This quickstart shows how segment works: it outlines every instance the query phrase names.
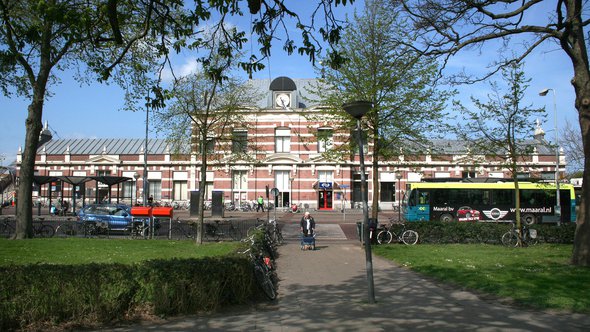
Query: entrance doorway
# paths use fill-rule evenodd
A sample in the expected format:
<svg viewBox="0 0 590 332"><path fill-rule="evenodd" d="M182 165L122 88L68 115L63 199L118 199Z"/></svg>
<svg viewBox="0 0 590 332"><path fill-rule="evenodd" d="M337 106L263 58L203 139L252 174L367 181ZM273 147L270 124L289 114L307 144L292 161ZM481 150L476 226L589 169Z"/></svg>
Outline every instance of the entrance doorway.
<svg viewBox="0 0 590 332"><path fill-rule="evenodd" d="M333 207L333 191L331 190L320 190L318 193L318 208L321 210L332 209Z"/></svg>

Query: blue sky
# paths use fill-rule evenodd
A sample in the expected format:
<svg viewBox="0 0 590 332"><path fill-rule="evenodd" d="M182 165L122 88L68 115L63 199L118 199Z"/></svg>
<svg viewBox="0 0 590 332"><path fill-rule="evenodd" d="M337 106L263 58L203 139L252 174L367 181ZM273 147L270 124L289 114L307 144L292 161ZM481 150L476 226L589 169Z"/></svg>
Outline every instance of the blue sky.
<svg viewBox="0 0 590 332"><path fill-rule="evenodd" d="M45 104L43 118L43 122L47 121L56 138L145 138L145 113L123 111L123 91L116 85L95 84L82 86L69 76L60 74L62 81L61 85L51 88L55 93ZM543 127L547 133L547 138L553 140L554 117L553 94L541 98L537 93L544 88L555 88L557 100L556 105L559 127L563 128L566 120L578 127L577 112L574 107L574 90L570 83L573 76L573 71L571 63L562 50L556 44L546 44L544 48L530 55L526 60L525 72L527 77L532 79L525 104L531 104L535 107L546 107L548 115ZM10 98L0 95L0 160L3 166L14 160L19 147L24 145L25 129L28 101L14 96ZM275 46L265 69L255 74L253 78L272 79L282 75L294 78L313 78L317 76L307 57L296 54L289 56L279 46ZM447 73L464 67L470 72L474 73L482 71L494 55L475 52L461 53L452 59L447 68ZM489 83L457 87L459 94L456 98L468 102L471 95L484 100L489 90ZM194 69L194 56L185 52L175 57L175 70L187 72ZM347 7L346 11L351 12L353 8L361 8L362 2L355 2L354 7ZM158 137L157 133L150 131L150 137ZM254 43L253 48L258 48Z"/></svg>

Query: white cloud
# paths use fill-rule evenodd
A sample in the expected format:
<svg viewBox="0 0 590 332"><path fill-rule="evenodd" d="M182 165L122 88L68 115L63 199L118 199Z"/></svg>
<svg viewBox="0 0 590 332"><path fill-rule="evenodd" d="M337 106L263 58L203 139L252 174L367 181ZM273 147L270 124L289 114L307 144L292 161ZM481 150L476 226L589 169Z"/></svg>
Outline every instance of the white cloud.
<svg viewBox="0 0 590 332"><path fill-rule="evenodd" d="M165 83L170 83L174 80L174 76L176 77L177 79L197 72L201 69L201 65L197 61L196 57L188 57L180 59L179 58L179 62L175 63L173 58L172 69L175 72L173 77L172 73L169 67L165 68L162 73L162 78Z"/></svg>

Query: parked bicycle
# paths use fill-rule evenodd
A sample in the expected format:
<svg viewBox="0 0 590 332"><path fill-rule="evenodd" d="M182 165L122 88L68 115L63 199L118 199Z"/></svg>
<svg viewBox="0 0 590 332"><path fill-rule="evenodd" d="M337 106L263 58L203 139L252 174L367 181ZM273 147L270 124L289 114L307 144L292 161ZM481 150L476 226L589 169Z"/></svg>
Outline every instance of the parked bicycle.
<svg viewBox="0 0 590 332"><path fill-rule="evenodd" d="M277 244L278 245L282 245L284 241L283 235L280 227L275 219L270 219L269 222L268 229L271 241Z"/></svg>
<svg viewBox="0 0 590 332"><path fill-rule="evenodd" d="M397 224L390 222L388 226L385 226L382 230L377 232L377 242L380 244L387 244L391 243L394 238L398 240L399 243L403 243L407 245L414 245L418 242L419 236L417 232L413 230L407 229L405 224ZM397 232L393 229L398 227L402 227Z"/></svg>
<svg viewBox="0 0 590 332"><path fill-rule="evenodd" d="M243 254L248 254L249 257L253 265L255 277L258 284L263 291L267 298L271 300L275 300L277 296L275 283L273 281L275 272L272 267L269 259L258 253L253 253L252 247L240 253Z"/></svg>
<svg viewBox="0 0 590 332"><path fill-rule="evenodd" d="M272 247L267 236L259 237L266 233L266 224L261 224L251 230L251 234L242 240L242 242L247 243L250 247L240 254L248 254L253 265L255 278L258 284L265 294L271 301L277 298L276 288L278 283L278 278L276 272L274 257L268 251L270 247Z"/></svg>
<svg viewBox="0 0 590 332"><path fill-rule="evenodd" d="M109 230L107 222L80 221L74 222L66 222L59 225L55 230L55 235L58 237L74 237L79 235L85 237L104 237L109 235Z"/></svg>
<svg viewBox="0 0 590 332"><path fill-rule="evenodd" d="M15 225L12 224L15 223L15 219L3 218L0 221L0 236L7 238L11 237L15 232Z"/></svg>
<svg viewBox="0 0 590 332"><path fill-rule="evenodd" d="M183 223L177 218L170 230L169 238L173 240L179 240L194 239L196 233L195 229L194 224L190 223Z"/></svg>
<svg viewBox="0 0 590 332"><path fill-rule="evenodd" d="M190 203L187 201L174 201L172 204L173 209L176 210L188 210L190 207Z"/></svg>
<svg viewBox="0 0 590 332"><path fill-rule="evenodd" d="M224 204L224 209L227 211L234 211L238 209L233 201L231 201Z"/></svg>
<svg viewBox="0 0 590 332"><path fill-rule="evenodd" d="M503 234L501 240L504 245L514 247L518 246L519 240L520 230L517 228L515 223L511 223L511 229L507 232ZM522 228L523 232L522 233L521 242L523 246L534 245L538 243L538 235L536 230L527 227L526 225L522 224Z"/></svg>
<svg viewBox="0 0 590 332"><path fill-rule="evenodd" d="M241 237L239 230L234 224L230 222L226 223L221 223L218 219L213 222L204 223L204 237L211 240L218 241L228 238L232 240L239 241Z"/></svg>
<svg viewBox="0 0 590 332"><path fill-rule="evenodd" d="M280 229L275 220L271 220L267 223L264 219L257 219L257 226L251 227L248 231L247 235L246 240L253 239L256 234L260 234L261 238L259 242L259 250L266 253L270 257L273 262L278 256L278 246L282 244L283 240L282 233L280 233Z"/></svg>

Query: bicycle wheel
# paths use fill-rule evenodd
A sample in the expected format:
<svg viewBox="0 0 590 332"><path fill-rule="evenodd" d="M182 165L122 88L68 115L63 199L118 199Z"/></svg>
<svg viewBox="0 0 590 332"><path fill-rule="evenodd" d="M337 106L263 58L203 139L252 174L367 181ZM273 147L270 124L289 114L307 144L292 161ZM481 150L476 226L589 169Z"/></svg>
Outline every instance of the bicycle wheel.
<svg viewBox="0 0 590 332"><path fill-rule="evenodd" d="M524 233L526 234L526 243L530 245L534 245L538 244L539 241L537 231L534 229L529 229L528 232Z"/></svg>
<svg viewBox="0 0 590 332"><path fill-rule="evenodd" d="M254 269L255 276L258 283L261 288L266 296L271 300L276 300L276 294L275 287L265 268L259 265L259 263L255 263Z"/></svg>
<svg viewBox="0 0 590 332"><path fill-rule="evenodd" d="M278 225L276 229L277 243L278 245L282 245L284 243L284 239L282 233L282 231L278 227Z"/></svg>
<svg viewBox="0 0 590 332"><path fill-rule="evenodd" d="M388 244L392 242L393 236L391 232L387 230L381 230L377 235L377 242L380 244Z"/></svg>
<svg viewBox="0 0 590 332"><path fill-rule="evenodd" d="M403 243L407 245L415 245L418 241L419 236L417 232L412 230L406 230L402 233L401 238Z"/></svg>
<svg viewBox="0 0 590 332"><path fill-rule="evenodd" d="M240 241L241 239L241 235L239 229L232 225L230 225L229 231L229 235L232 240L235 241Z"/></svg>
<svg viewBox="0 0 590 332"><path fill-rule="evenodd" d="M508 246L515 247L518 243L518 237L516 232L511 231L504 233L501 240L503 244L503 245Z"/></svg>
<svg viewBox="0 0 590 332"><path fill-rule="evenodd" d="M10 225L5 222L6 223L0 223L0 236L5 238L9 238L14 232L14 230Z"/></svg>
<svg viewBox="0 0 590 332"><path fill-rule="evenodd" d="M181 227L177 226L173 226L175 227L172 227L170 237L171 240L182 240L187 239L187 236Z"/></svg>
<svg viewBox="0 0 590 332"><path fill-rule="evenodd" d="M77 232L73 225L68 223L63 224L59 225L55 231L55 236L60 237L69 237L76 236Z"/></svg>
<svg viewBox="0 0 590 332"><path fill-rule="evenodd" d="M41 225L37 230L36 234L40 235L40 237L47 238L53 237L55 233L55 229L52 226L48 225Z"/></svg>

